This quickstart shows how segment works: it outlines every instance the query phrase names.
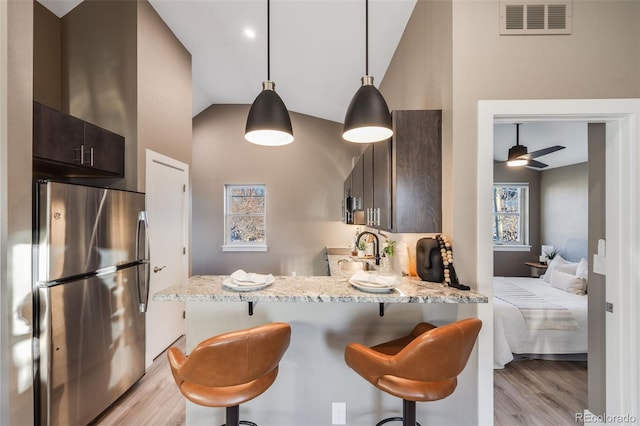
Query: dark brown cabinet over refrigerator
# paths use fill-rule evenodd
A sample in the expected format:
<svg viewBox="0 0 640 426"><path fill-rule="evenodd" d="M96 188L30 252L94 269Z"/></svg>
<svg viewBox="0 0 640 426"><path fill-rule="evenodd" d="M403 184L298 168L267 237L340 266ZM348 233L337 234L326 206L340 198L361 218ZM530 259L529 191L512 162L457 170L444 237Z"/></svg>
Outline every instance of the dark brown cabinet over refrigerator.
<svg viewBox="0 0 640 426"><path fill-rule="evenodd" d="M93 177L124 177L124 160L125 142L124 137L34 101L33 106L33 149L34 171L38 176Z"/></svg>
<svg viewBox="0 0 640 426"><path fill-rule="evenodd" d="M81 425L89 423L141 378L145 371L145 311L148 298L149 264L145 196L141 193L39 180L35 185L34 211L36 216L34 238L34 307L36 311L34 328L35 416L36 425Z"/></svg>

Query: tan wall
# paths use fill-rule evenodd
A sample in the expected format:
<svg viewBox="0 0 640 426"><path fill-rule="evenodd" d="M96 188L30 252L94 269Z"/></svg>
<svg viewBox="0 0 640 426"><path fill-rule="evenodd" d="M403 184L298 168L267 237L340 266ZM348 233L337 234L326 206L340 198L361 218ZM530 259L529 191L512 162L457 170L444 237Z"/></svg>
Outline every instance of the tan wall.
<svg viewBox="0 0 640 426"><path fill-rule="evenodd" d="M454 119L453 144L454 236L458 245L459 272L464 277L473 277L476 269L476 189L474 184L476 175L477 101L484 99L544 99L640 97L640 25L640 1L596 1L582 0L573 2L573 34L566 36L499 36L499 1L458 0L453 3L453 115Z"/></svg>
<svg viewBox="0 0 640 426"><path fill-rule="evenodd" d="M62 56L62 107L65 112L121 135L125 136L125 180L101 179L103 185L111 184L115 187L133 190L137 188L137 2L96 0L82 2L62 18L61 46Z"/></svg>
<svg viewBox="0 0 640 426"><path fill-rule="evenodd" d="M450 234L452 229L452 197L451 193L452 169L452 66L452 6L451 1L434 0L417 2L387 71L380 85L380 91L384 96L391 110L414 109L442 109L442 129L443 189L442 193L443 213L443 232Z"/></svg>
<svg viewBox="0 0 640 426"><path fill-rule="evenodd" d="M504 99L547 99L640 97L640 13L640 2L621 0L582 0L573 2L573 34L566 36L499 36L499 0L419 0L389 69L381 85L381 90L392 108L425 107L443 109L443 148L451 150L451 173L443 173L443 195L451 191L450 200L444 199L444 231L451 233L454 241L456 270L462 281L473 286L477 279L476 179L477 171L477 104L479 100ZM451 100L443 96L441 105L427 104L428 100L452 90ZM445 31L436 34L428 25L442 25ZM451 61L451 76L447 75L445 64ZM449 158L443 156L443 169L447 170ZM475 389L475 393L491 392L491 389ZM426 47L442 46L440 53ZM439 23L440 19L450 19L451 23ZM451 6L450 17L443 11ZM408 83L413 83L413 91L406 88ZM465 412L474 412L474 407L468 407ZM434 15L428 16L426 10L434 11ZM450 24L451 35L445 30ZM477 386L478 380L468 386Z"/></svg>
<svg viewBox="0 0 640 426"><path fill-rule="evenodd" d="M327 245L346 245L354 235L355 227L341 224L341 203L344 181L351 169L351 159L360 153L362 146L344 141L341 137L341 124L291 112L295 139L292 144L280 147L264 147L251 144L244 140L244 131L249 105L213 105L194 118L193 135L192 189L193 203L193 274L228 274L239 268L260 273L289 274L294 271L299 275L327 275L323 249ZM268 252L221 252L224 241L224 184L267 184L267 236Z"/></svg>
<svg viewBox="0 0 640 426"><path fill-rule="evenodd" d="M560 250L568 239L573 238L587 240L588 236L589 176L589 167L588 162L574 165L546 170L541 173L541 244L551 245Z"/></svg>
<svg viewBox="0 0 640 426"><path fill-rule="evenodd" d="M32 283L31 270L32 148L33 53L33 1L10 1L0 3L0 23L3 33L0 37L0 70L2 85L1 94L0 143L0 231L0 314L2 318L0 322L0 375L2 392L0 392L0 424L17 425L33 425L32 365L31 348L31 291Z"/></svg>
<svg viewBox="0 0 640 426"><path fill-rule="evenodd" d="M61 51L60 47L61 25L60 19L38 2L34 0L34 37L33 60L33 81L34 100L61 111Z"/></svg>
<svg viewBox="0 0 640 426"><path fill-rule="evenodd" d="M137 76L137 189L143 192L145 188L145 149L149 149L170 157L187 164L191 164L192 108L191 55L173 34L148 2L138 2L137 33L137 59L138 63Z"/></svg>

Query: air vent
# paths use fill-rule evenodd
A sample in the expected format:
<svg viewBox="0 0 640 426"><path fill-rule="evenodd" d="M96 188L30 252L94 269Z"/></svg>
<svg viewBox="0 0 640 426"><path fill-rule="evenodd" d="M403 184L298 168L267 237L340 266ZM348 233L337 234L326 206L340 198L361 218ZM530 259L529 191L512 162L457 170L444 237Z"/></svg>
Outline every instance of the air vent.
<svg viewBox="0 0 640 426"><path fill-rule="evenodd" d="M537 35L560 34L571 34L572 26L572 7L571 0L500 0L500 35Z"/></svg>

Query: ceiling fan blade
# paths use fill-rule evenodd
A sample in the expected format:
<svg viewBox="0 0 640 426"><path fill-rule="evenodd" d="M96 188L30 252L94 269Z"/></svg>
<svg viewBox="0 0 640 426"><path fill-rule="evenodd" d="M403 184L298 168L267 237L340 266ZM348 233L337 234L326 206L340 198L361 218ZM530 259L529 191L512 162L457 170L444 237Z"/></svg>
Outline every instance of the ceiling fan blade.
<svg viewBox="0 0 640 426"><path fill-rule="evenodd" d="M527 166L529 167L540 168L544 168L548 167L548 165L544 163L540 162L536 160L528 160Z"/></svg>
<svg viewBox="0 0 640 426"><path fill-rule="evenodd" d="M565 149L565 147L563 146L555 145L557 146L553 146L546 148L534 151L527 154L521 155L519 158L530 160L534 158L535 158L549 154L560 150Z"/></svg>

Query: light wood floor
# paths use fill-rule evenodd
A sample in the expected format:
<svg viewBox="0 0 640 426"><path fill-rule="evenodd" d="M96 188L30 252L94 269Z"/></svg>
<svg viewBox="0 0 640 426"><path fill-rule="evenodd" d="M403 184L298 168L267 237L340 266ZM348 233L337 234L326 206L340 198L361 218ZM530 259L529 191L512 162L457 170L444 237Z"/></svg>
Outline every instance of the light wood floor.
<svg viewBox="0 0 640 426"><path fill-rule="evenodd" d="M495 426L545 426L576 425L575 413L582 413L587 405L587 362L570 362L535 360L510 362L504 370L495 370L494 379ZM165 352L156 359L143 378L119 400L94 422L94 426L127 426L131 425L176 426L185 426L185 401L173 381ZM182 337L174 345L184 350L186 338Z"/></svg>
<svg viewBox="0 0 640 426"><path fill-rule="evenodd" d="M185 400L177 387L171 374L165 351L155 359L144 377L96 420L92 424L102 426L140 426L144 425L163 426L185 426ZM178 347L184 351L186 340L184 336L171 345Z"/></svg>
<svg viewBox="0 0 640 426"><path fill-rule="evenodd" d="M581 423L576 421L575 413L582 413L587 406L587 362L582 362L533 360L513 361L502 370L495 370L494 377L494 426L524 426L573 425Z"/></svg>

